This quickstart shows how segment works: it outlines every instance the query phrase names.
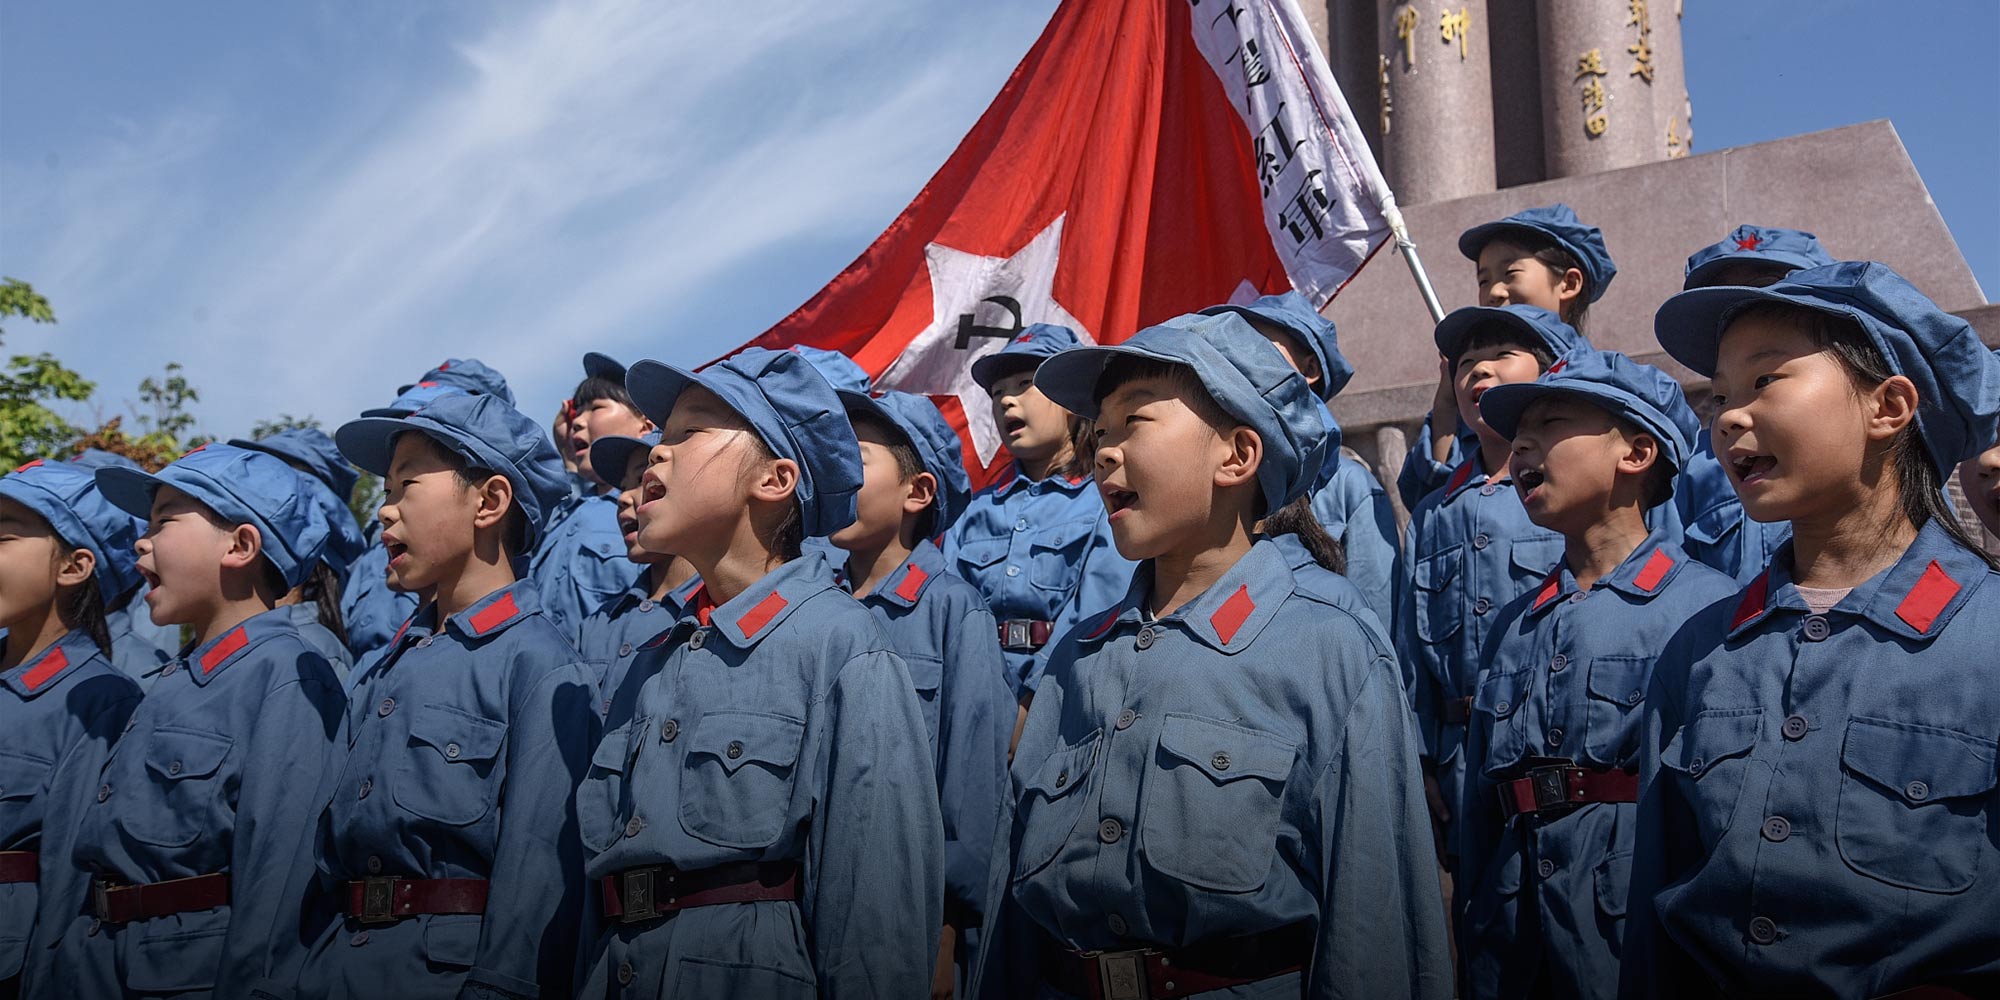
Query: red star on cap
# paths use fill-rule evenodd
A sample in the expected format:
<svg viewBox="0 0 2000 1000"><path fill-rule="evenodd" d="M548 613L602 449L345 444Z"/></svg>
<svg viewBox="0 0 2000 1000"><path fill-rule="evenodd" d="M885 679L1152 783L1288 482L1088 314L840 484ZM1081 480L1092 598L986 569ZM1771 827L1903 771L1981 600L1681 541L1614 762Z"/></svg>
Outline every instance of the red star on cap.
<svg viewBox="0 0 2000 1000"><path fill-rule="evenodd" d="M1737 249L1742 250L1753 251L1759 248L1760 240L1756 235L1751 235L1740 238L1736 241Z"/></svg>

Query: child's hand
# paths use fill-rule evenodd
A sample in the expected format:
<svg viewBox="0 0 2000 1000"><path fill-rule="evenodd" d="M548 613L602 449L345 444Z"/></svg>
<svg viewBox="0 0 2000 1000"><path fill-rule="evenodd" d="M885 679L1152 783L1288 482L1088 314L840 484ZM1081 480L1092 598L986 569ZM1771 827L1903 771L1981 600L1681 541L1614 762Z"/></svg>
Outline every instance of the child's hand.
<svg viewBox="0 0 2000 1000"><path fill-rule="evenodd" d="M1440 464L1449 460L1458 422L1457 402L1453 384L1451 359L1440 356L1438 362L1439 380L1430 415L1431 451L1432 459Z"/></svg>
<svg viewBox="0 0 2000 1000"><path fill-rule="evenodd" d="M937 963L931 988L932 1000L953 1000L955 993L955 948L957 932L951 925L945 924L940 939Z"/></svg>

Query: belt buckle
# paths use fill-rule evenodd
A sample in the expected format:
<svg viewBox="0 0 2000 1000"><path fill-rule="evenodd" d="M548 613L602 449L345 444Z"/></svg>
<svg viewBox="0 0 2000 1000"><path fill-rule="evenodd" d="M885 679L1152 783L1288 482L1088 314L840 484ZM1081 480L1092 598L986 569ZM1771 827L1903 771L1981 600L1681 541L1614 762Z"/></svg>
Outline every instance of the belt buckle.
<svg viewBox="0 0 2000 1000"><path fill-rule="evenodd" d="M1527 775L1537 811L1547 810L1571 804L1567 777L1574 764L1551 764L1531 770Z"/></svg>
<svg viewBox="0 0 2000 1000"><path fill-rule="evenodd" d="M1013 652L1031 648L1033 644L1031 621L1015 619L1002 622L1004 633L1002 645Z"/></svg>
<svg viewBox="0 0 2000 1000"><path fill-rule="evenodd" d="M657 869L649 867L630 870L619 875L621 913L618 919L625 924L649 920L659 916L655 903L654 885Z"/></svg>
<svg viewBox="0 0 2000 1000"><path fill-rule="evenodd" d="M110 899L109 892L115 887L108 884L103 879L94 879L91 884L91 899L92 915L100 921L107 922L112 920L110 909Z"/></svg>
<svg viewBox="0 0 2000 1000"><path fill-rule="evenodd" d="M1142 949L1100 953L1096 956L1101 1000L1145 1000L1148 994L1144 958L1146 951Z"/></svg>
<svg viewBox="0 0 2000 1000"><path fill-rule="evenodd" d="M399 919L395 911L395 879L391 877L369 877L362 880L362 890L361 911L357 918L362 925L384 925L396 923Z"/></svg>

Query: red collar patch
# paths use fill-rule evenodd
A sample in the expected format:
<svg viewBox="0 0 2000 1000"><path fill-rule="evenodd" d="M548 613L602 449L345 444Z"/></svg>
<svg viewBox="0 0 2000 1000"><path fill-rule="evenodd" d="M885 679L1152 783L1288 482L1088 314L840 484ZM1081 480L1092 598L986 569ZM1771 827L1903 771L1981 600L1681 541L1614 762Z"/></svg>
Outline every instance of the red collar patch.
<svg viewBox="0 0 2000 1000"><path fill-rule="evenodd" d="M903 580L894 592L896 596L906 601L915 601L929 577L928 573L912 562L907 565L907 571Z"/></svg>
<svg viewBox="0 0 2000 1000"><path fill-rule="evenodd" d="M1746 589L1742 599L1731 620L1730 629L1733 631L1764 612L1768 595L1769 579L1769 569L1759 575Z"/></svg>
<svg viewBox="0 0 2000 1000"><path fill-rule="evenodd" d="M1656 549L1640 572L1634 579L1635 586L1649 594L1654 592L1675 564L1673 558L1662 550Z"/></svg>
<svg viewBox="0 0 2000 1000"><path fill-rule="evenodd" d="M1214 612L1209 622L1224 645L1228 645L1246 620L1257 608L1247 592L1247 585L1240 585L1237 591Z"/></svg>
<svg viewBox="0 0 2000 1000"><path fill-rule="evenodd" d="M400 626L392 639L391 646L392 648L399 644L401 640L414 620L414 613L411 617L406 619L404 623Z"/></svg>
<svg viewBox="0 0 2000 1000"><path fill-rule="evenodd" d="M1531 610L1538 610L1559 594L1561 589L1559 569L1549 576L1533 601Z"/></svg>
<svg viewBox="0 0 2000 1000"><path fill-rule="evenodd" d="M738 619L736 625L745 639L749 639L759 632L781 611L788 605L787 600L774 590L750 610Z"/></svg>
<svg viewBox="0 0 2000 1000"><path fill-rule="evenodd" d="M1946 573L1936 561L1932 561L1917 583L1896 609L1897 616L1919 632L1928 632L1940 613L1963 588Z"/></svg>
<svg viewBox="0 0 2000 1000"><path fill-rule="evenodd" d="M1452 475L1446 487L1446 492L1451 493L1455 492L1469 481L1474 471L1472 461L1468 459L1460 465Z"/></svg>
<svg viewBox="0 0 2000 1000"><path fill-rule="evenodd" d="M472 616L468 621L475 635L483 635L517 615L519 610L512 593L507 593L489 606Z"/></svg>
<svg viewBox="0 0 2000 1000"><path fill-rule="evenodd" d="M30 692L35 692L69 666L70 662L65 651L59 645L53 647L31 668L22 677L23 682Z"/></svg>
<svg viewBox="0 0 2000 1000"><path fill-rule="evenodd" d="M1110 630L1119 618L1122 609L1116 608L1106 612L1106 616L1101 624L1089 634L1083 637L1088 641L1093 641L1102 637Z"/></svg>
<svg viewBox="0 0 2000 1000"><path fill-rule="evenodd" d="M245 648L248 644L247 633L244 627L239 626L201 655L200 659L204 675L211 673L231 657Z"/></svg>

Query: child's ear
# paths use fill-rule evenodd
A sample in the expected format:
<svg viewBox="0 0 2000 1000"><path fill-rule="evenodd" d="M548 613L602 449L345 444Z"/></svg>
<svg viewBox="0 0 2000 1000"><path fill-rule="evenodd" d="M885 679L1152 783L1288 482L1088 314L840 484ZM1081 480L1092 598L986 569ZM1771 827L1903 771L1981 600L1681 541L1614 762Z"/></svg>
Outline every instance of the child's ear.
<svg viewBox="0 0 2000 1000"><path fill-rule="evenodd" d="M1585 290L1586 278L1580 268L1572 267L1562 272L1555 282L1558 301L1562 304L1566 304L1580 297Z"/></svg>
<svg viewBox="0 0 2000 1000"><path fill-rule="evenodd" d="M1871 441L1884 442L1892 439L1913 421L1919 400L1916 387L1906 376L1893 375L1868 393L1867 435Z"/></svg>
<svg viewBox="0 0 2000 1000"><path fill-rule="evenodd" d="M252 566L261 555L263 545L259 529L251 524L238 524L229 533L228 545L223 555L222 567L233 569L240 569Z"/></svg>
<svg viewBox="0 0 2000 1000"><path fill-rule="evenodd" d="M1213 482L1216 487L1233 487L1254 481L1262 460L1263 446L1259 434L1249 426L1238 425L1220 438L1228 452L1214 474Z"/></svg>
<svg viewBox="0 0 2000 1000"><path fill-rule="evenodd" d="M766 464L762 471L756 474L750 485L750 497L756 500L773 503L780 503L792 500L799 484L801 469L796 461L784 458L778 458Z"/></svg>
<svg viewBox="0 0 2000 1000"><path fill-rule="evenodd" d="M902 507L904 514L919 514L935 502L938 494L936 477L928 472L921 472L906 483L908 490Z"/></svg>
<svg viewBox="0 0 2000 1000"><path fill-rule="evenodd" d="M514 501L512 483L504 475L492 475L479 485L477 492L477 506L474 517L474 525L476 529L492 528L503 523Z"/></svg>
<svg viewBox="0 0 2000 1000"><path fill-rule="evenodd" d="M1618 461L1617 472L1635 475L1641 474L1661 460L1661 448L1658 439L1649 433L1640 432L1624 434L1628 452Z"/></svg>
<svg viewBox="0 0 2000 1000"><path fill-rule="evenodd" d="M96 556L90 549L76 548L67 553L58 563L55 582L59 586L78 586L89 580L94 572L96 563Z"/></svg>

